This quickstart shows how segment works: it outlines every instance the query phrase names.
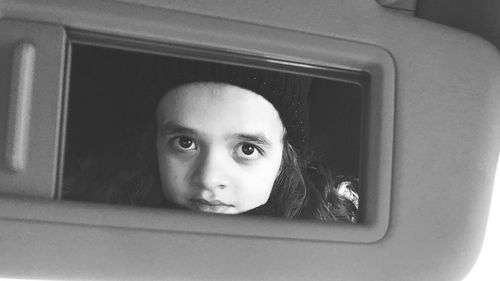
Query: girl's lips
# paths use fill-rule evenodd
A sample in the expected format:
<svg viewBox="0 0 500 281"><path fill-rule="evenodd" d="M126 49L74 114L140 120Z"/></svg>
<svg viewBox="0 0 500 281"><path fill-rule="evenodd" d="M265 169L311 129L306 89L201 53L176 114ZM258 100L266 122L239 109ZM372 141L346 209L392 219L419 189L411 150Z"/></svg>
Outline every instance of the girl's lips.
<svg viewBox="0 0 500 281"><path fill-rule="evenodd" d="M211 201L201 198L190 199L191 206L195 209L199 211L206 212L222 213L226 211L228 209L234 207L234 205L230 204L217 200L209 200Z"/></svg>

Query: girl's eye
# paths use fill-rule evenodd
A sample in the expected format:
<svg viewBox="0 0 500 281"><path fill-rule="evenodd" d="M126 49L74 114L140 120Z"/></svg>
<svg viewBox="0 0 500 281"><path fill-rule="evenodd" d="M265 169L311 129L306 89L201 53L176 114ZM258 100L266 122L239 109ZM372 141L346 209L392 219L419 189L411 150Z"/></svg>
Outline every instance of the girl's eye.
<svg viewBox="0 0 500 281"><path fill-rule="evenodd" d="M173 139L174 143L173 142L174 147L180 150L192 150L196 149L196 146L194 141L192 138L184 136L180 136Z"/></svg>
<svg viewBox="0 0 500 281"><path fill-rule="evenodd" d="M257 159L258 158L262 155L262 151L258 146L248 143L241 143L236 149L236 155L240 158L251 160Z"/></svg>

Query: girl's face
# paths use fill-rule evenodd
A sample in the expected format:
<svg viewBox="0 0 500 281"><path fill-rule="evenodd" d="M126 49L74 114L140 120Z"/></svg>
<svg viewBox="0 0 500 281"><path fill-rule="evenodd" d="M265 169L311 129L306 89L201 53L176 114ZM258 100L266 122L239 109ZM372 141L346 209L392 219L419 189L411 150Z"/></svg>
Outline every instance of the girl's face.
<svg viewBox="0 0 500 281"><path fill-rule="evenodd" d="M236 214L250 210L266 203L269 197L279 170L282 156L284 128L277 111L265 98L251 91L227 84L215 83L192 83L173 90L163 97L157 109L157 152L162 189L166 197L177 204L194 210L217 213Z"/></svg>

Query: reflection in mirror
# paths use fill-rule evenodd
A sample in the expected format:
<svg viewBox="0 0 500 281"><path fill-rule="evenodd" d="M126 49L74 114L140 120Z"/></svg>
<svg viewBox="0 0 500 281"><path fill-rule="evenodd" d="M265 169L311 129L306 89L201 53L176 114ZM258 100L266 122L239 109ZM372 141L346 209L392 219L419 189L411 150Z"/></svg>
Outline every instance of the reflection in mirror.
<svg viewBox="0 0 500 281"><path fill-rule="evenodd" d="M72 43L72 49L63 176L61 198L71 200L188 210L226 214L242 214L357 223L358 205L360 143L363 87L354 74L352 79L339 79L333 70L328 78L316 74L307 68L285 69L278 65L262 67L205 61L171 56L163 56Z"/></svg>

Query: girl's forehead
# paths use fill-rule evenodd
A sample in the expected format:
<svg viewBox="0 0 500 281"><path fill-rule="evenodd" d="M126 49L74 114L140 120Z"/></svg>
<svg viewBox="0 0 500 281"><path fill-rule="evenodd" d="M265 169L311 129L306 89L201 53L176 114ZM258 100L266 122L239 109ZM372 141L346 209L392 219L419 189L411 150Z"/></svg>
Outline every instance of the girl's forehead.
<svg viewBox="0 0 500 281"><path fill-rule="evenodd" d="M186 102L196 103L197 100L212 99L219 99L221 100L235 98L245 100L262 99L271 105L266 99L254 92L240 87L224 83L212 82L193 82L175 88L165 93L160 103L160 104L166 99L171 101L188 103Z"/></svg>
<svg viewBox="0 0 500 281"><path fill-rule="evenodd" d="M164 96L160 102L157 109L157 119L159 126L168 122L173 122L191 128L196 128L202 130L255 130L271 131L276 130L281 133L283 130L283 125L277 111L271 103L261 96L251 91L227 84L213 83L193 83L178 88L171 91Z"/></svg>
<svg viewBox="0 0 500 281"><path fill-rule="evenodd" d="M262 114L267 117L275 116L279 118L279 114L272 104L260 95L246 89L227 84L207 82L200 82L184 85L166 93L159 103L157 110L158 117L170 117L180 115L193 116L199 112L217 116L228 115L236 116L246 114L254 117L258 117Z"/></svg>

